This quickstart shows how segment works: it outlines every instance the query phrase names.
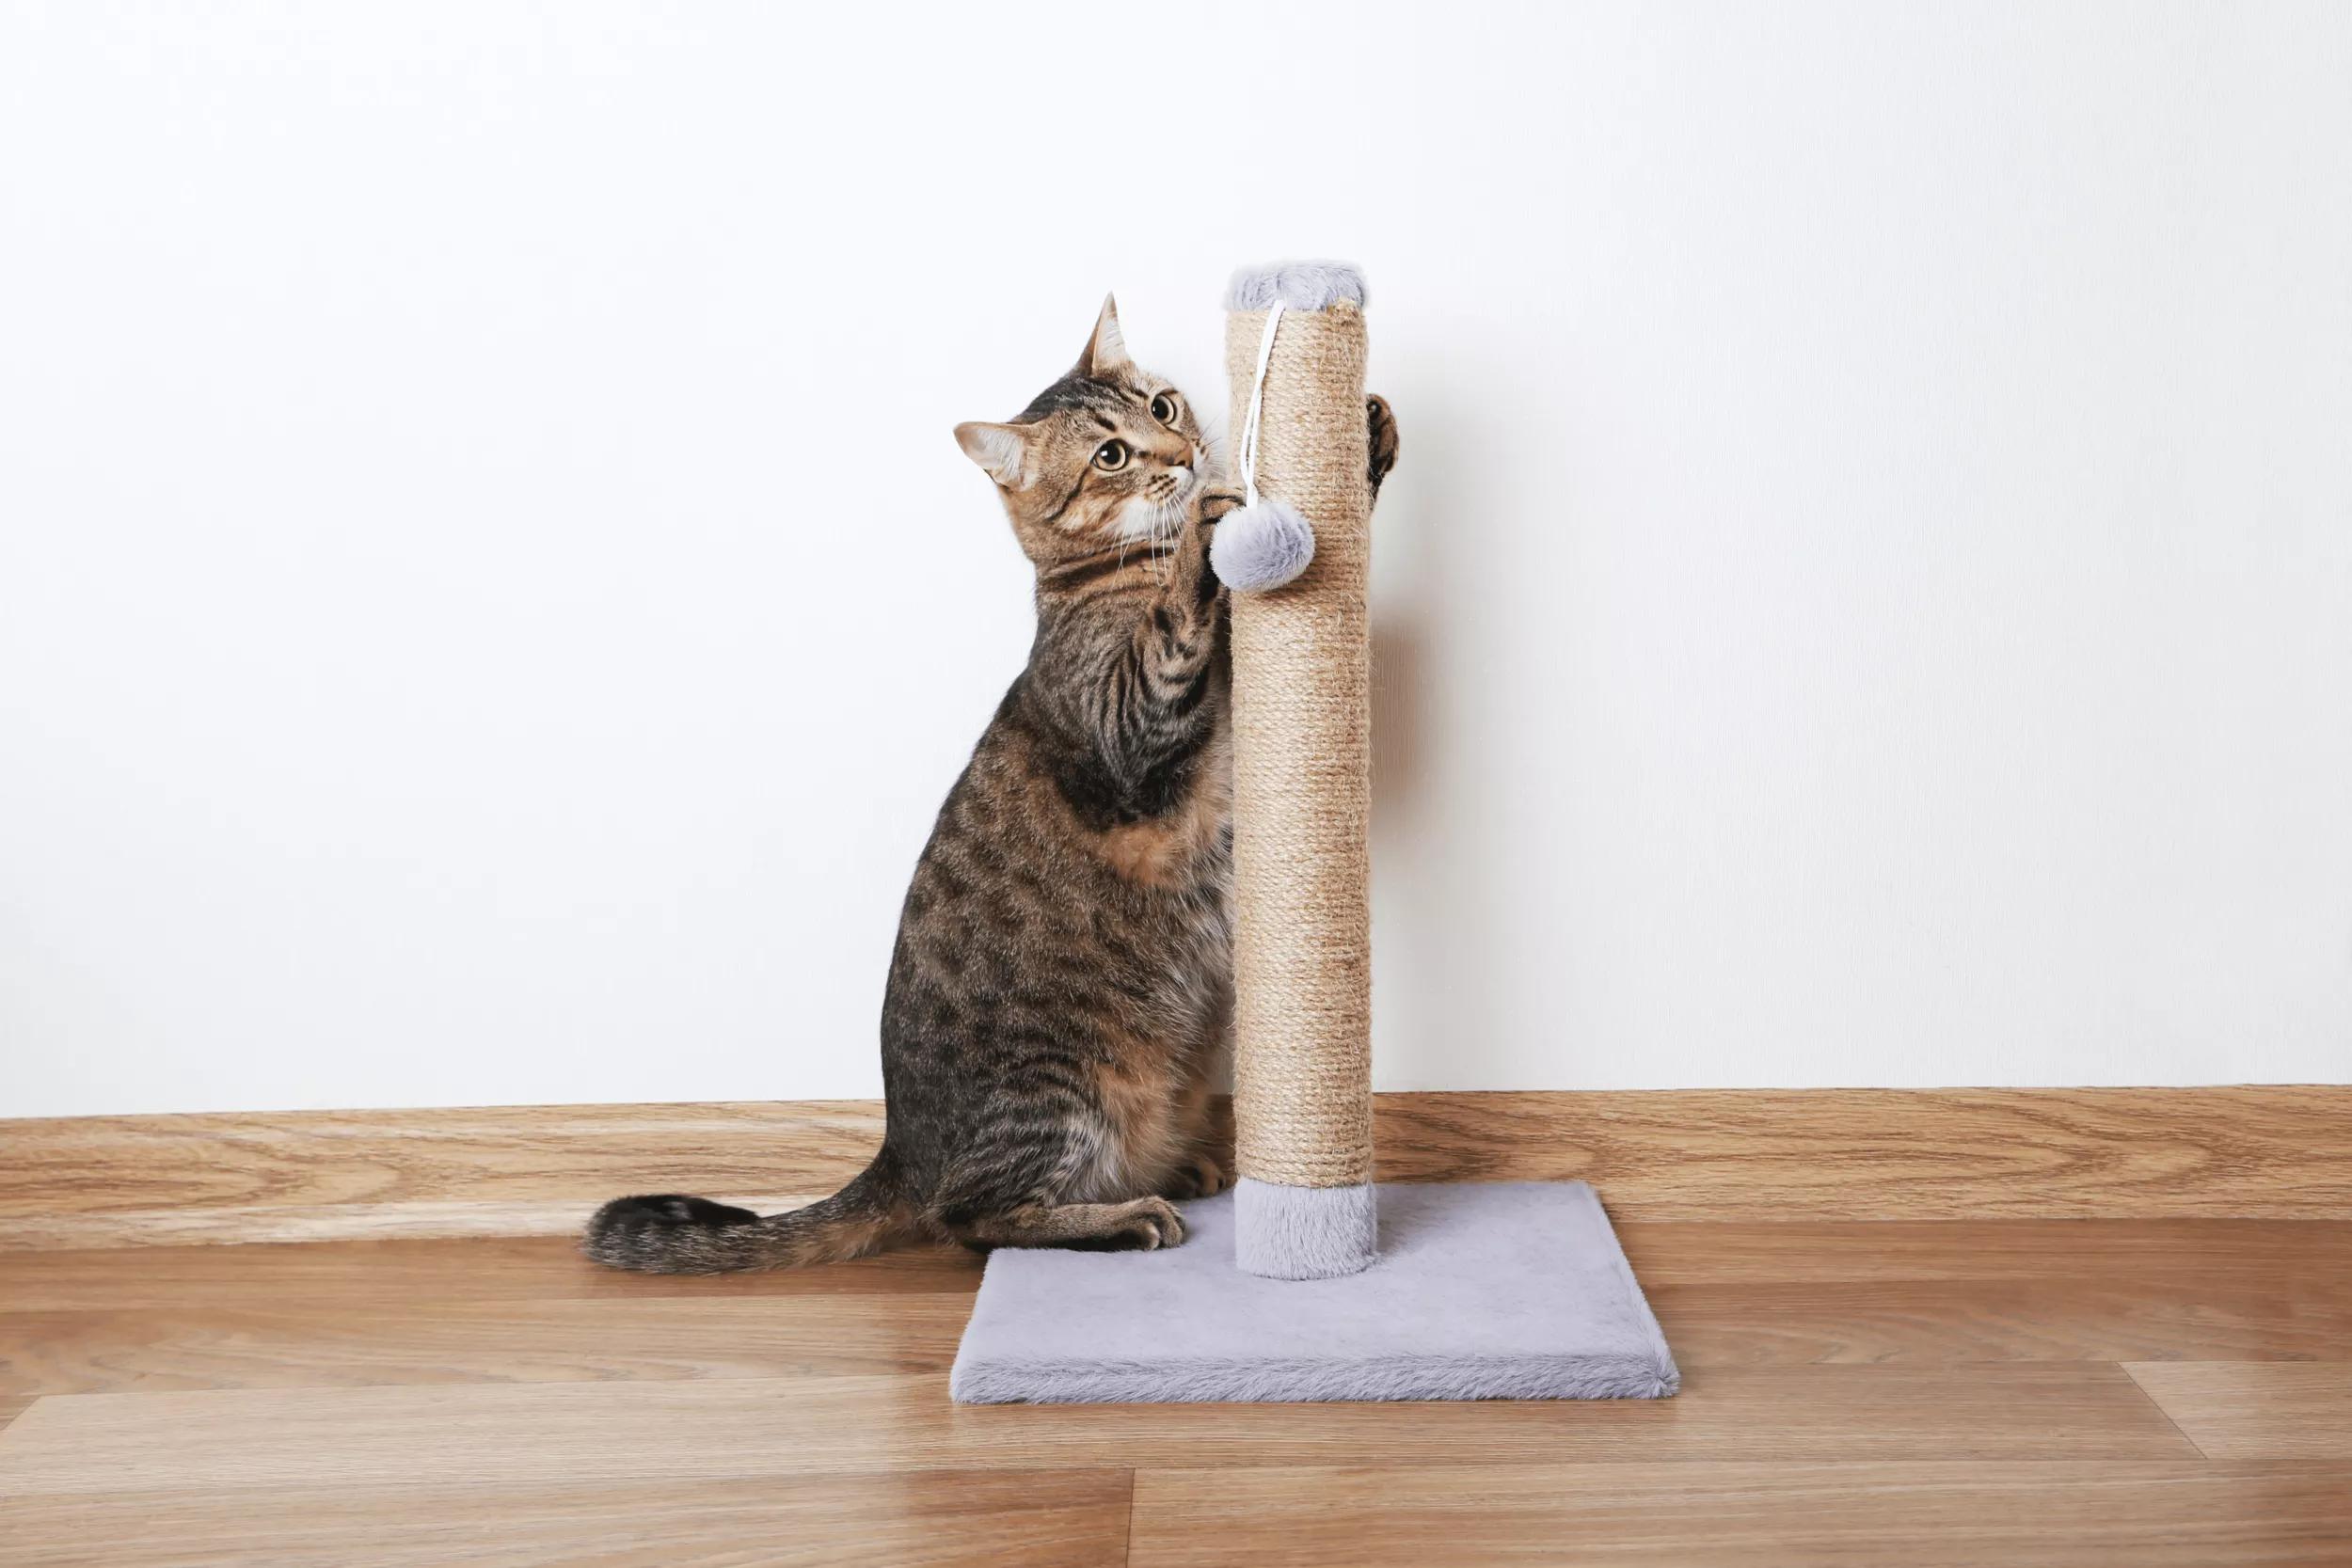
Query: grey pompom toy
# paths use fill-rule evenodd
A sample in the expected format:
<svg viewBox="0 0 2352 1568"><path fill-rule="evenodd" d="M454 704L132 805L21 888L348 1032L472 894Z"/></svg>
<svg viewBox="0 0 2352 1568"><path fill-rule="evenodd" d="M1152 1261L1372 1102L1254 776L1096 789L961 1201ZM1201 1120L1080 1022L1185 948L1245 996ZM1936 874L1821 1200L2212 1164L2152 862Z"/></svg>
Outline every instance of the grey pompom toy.
<svg viewBox="0 0 2352 1568"><path fill-rule="evenodd" d="M1263 593L1288 584L1307 569L1314 555L1315 540L1311 526L1295 507L1287 502L1262 495L1256 503L1230 513L1217 523L1210 552L1211 564L1218 579L1233 592Z"/></svg>

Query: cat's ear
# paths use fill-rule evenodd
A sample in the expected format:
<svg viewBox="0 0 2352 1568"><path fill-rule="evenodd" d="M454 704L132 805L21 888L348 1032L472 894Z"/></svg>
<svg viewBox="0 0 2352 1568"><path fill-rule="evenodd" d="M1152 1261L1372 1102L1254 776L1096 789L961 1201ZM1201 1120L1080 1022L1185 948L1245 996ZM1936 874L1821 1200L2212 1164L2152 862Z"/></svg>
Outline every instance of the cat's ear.
<svg viewBox="0 0 2352 1568"><path fill-rule="evenodd" d="M1083 376L1097 377L1130 364L1118 317L1115 296L1106 295L1096 324L1086 347L1075 367L1075 373Z"/></svg>
<svg viewBox="0 0 2352 1568"><path fill-rule="evenodd" d="M961 450L1001 485L1012 489L1025 488L1032 477L1028 457L1032 427L1016 424L1002 424L974 421L957 425L955 434Z"/></svg>

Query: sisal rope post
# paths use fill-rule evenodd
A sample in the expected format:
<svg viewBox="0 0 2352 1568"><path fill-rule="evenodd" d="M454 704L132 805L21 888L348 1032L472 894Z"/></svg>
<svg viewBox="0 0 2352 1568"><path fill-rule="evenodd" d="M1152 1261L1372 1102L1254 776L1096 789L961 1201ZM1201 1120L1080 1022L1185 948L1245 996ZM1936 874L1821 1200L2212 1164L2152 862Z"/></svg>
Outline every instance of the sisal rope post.
<svg viewBox="0 0 2352 1568"><path fill-rule="evenodd" d="M1229 292L1227 353L1237 436L1257 403L1255 488L1301 514L1311 528L1311 561L1285 586L1232 596L1237 1135L1236 1262L1248 1272L1284 1278L1327 1278L1365 1269L1376 1255L1371 1112L1368 838L1370 797L1369 492L1362 278L1350 267L1295 265L1242 271Z"/></svg>

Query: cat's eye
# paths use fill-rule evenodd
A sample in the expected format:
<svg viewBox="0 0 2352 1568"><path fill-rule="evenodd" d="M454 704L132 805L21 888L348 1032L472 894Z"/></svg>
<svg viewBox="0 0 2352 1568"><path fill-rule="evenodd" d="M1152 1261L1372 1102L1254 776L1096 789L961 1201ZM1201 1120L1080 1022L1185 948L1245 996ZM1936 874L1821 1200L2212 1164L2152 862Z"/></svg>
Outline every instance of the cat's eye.
<svg viewBox="0 0 2352 1568"><path fill-rule="evenodd" d="M1094 467L1105 472L1117 471L1127 464L1130 454L1128 446L1120 440L1114 439L1105 442L1096 451L1092 459Z"/></svg>
<svg viewBox="0 0 2352 1568"><path fill-rule="evenodd" d="M1179 404L1173 392L1161 392L1152 397L1150 405L1151 414L1163 424L1173 426L1178 417Z"/></svg>

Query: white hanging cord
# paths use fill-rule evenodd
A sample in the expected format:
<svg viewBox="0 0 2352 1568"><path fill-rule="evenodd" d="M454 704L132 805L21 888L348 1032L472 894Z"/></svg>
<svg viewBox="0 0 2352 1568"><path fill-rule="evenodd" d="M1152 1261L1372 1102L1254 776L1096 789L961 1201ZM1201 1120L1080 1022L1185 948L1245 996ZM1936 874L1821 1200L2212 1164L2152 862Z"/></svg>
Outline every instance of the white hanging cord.
<svg viewBox="0 0 2352 1568"><path fill-rule="evenodd" d="M1269 308L1257 359L1250 404L1241 436L1239 459L1245 485L1245 505L1255 508L1259 500L1256 475L1263 386L1279 320L1283 312L1283 304L1278 299Z"/></svg>

